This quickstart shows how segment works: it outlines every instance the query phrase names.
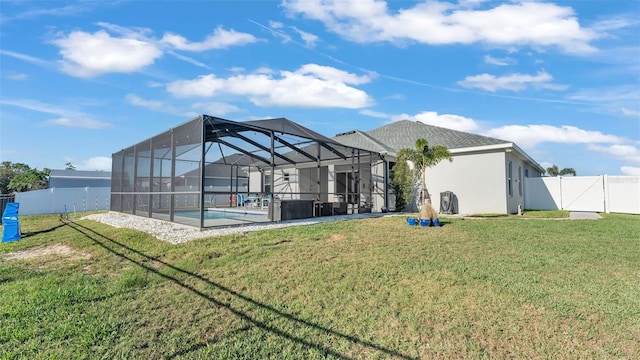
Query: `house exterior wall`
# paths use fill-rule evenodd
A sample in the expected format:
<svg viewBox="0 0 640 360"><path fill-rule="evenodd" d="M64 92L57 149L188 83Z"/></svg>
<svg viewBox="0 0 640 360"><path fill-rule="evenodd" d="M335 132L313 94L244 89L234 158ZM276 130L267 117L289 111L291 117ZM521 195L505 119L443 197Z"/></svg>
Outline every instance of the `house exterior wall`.
<svg viewBox="0 0 640 360"><path fill-rule="evenodd" d="M276 169L274 179L274 195L281 199L295 199L298 197L295 195L299 190L300 186L299 185L300 174L296 169L292 168L290 169Z"/></svg>
<svg viewBox="0 0 640 360"><path fill-rule="evenodd" d="M248 191L251 193L255 193L263 191L262 190L262 173L258 171L254 168L251 168L249 174L249 187Z"/></svg>
<svg viewBox="0 0 640 360"><path fill-rule="evenodd" d="M433 206L436 211L440 211L440 192L452 191L457 199L456 206L458 214L491 213L504 213L508 212L507 201L505 154L504 150L499 152L463 154L455 154L453 162L444 160L434 167L427 169L426 178L426 183L428 191L431 196Z"/></svg>

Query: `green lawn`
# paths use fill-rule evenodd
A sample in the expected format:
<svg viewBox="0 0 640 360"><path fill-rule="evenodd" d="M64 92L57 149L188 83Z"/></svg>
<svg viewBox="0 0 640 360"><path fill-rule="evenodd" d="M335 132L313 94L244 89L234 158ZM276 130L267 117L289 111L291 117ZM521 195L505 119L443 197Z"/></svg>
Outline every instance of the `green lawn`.
<svg viewBox="0 0 640 360"><path fill-rule="evenodd" d="M442 228L410 228L401 216L337 222L199 240L174 246L134 230L115 228L87 220L64 223L56 216L22 216L23 240L0 245L0 358L50 359L89 358L240 358L307 359L330 358L423 358L632 358L640 352L640 216L604 214L604 220L590 221L517 220L485 219L481 221L444 218Z"/></svg>

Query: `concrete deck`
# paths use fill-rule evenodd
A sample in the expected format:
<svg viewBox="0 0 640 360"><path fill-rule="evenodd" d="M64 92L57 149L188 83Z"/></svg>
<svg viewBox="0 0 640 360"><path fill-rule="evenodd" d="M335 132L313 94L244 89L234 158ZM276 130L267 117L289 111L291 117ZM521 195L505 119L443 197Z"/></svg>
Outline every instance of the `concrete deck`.
<svg viewBox="0 0 640 360"><path fill-rule="evenodd" d="M572 220L595 220L603 218L597 213L595 212L583 212L571 211L569 215L569 219Z"/></svg>

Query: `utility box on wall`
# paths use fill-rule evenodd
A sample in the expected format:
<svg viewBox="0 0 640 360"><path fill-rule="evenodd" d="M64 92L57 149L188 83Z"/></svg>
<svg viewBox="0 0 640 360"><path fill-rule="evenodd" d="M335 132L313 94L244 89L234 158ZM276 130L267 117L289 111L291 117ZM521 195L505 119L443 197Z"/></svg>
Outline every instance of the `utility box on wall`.
<svg viewBox="0 0 640 360"><path fill-rule="evenodd" d="M453 214L457 213L456 198L454 193L450 191L440 193L440 213L447 214Z"/></svg>

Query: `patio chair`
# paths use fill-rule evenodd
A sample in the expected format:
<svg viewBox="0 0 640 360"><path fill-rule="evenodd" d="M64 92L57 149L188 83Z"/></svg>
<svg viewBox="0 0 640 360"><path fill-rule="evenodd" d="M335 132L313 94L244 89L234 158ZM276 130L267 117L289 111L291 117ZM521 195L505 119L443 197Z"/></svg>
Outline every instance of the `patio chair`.
<svg viewBox="0 0 640 360"><path fill-rule="evenodd" d="M271 199L271 195L269 194L267 194L262 200L262 207L268 207Z"/></svg>

